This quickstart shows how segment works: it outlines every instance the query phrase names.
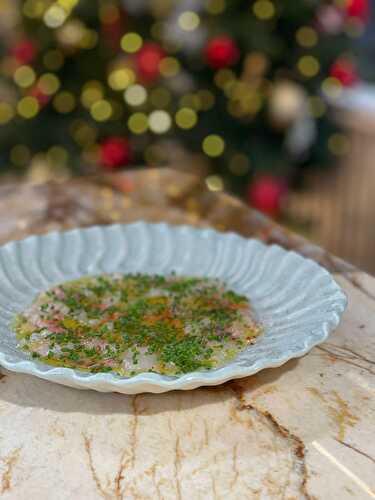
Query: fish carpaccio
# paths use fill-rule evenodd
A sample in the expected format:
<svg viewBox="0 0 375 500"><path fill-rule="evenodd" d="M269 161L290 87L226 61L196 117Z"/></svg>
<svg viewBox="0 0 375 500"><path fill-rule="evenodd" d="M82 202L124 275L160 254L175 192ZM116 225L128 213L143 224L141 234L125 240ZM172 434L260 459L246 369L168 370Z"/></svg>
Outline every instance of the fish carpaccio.
<svg viewBox="0 0 375 500"><path fill-rule="evenodd" d="M224 365L255 340L262 330L255 321L247 298L228 289L222 281L206 278L134 274L105 274L97 276L89 276L62 284L40 294L24 312L16 317L14 327L20 347L44 363L93 372L113 372L122 376L130 376L143 372L153 372L170 375L177 375L198 370L205 370Z"/></svg>

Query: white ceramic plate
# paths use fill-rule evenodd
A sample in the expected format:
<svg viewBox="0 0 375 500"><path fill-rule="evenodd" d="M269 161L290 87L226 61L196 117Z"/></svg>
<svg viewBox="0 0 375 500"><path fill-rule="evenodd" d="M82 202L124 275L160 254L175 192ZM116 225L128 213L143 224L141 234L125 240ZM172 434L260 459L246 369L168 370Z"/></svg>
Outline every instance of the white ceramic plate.
<svg viewBox="0 0 375 500"><path fill-rule="evenodd" d="M231 233L219 233L210 229L197 229L187 226L171 226L164 224L148 224L142 222L128 225L99 226L60 233L56 232L9 243L0 248L0 364L10 370L29 374L68 386L105 392L114 391L129 394L148 392L158 393L178 389L191 389L204 385L216 385L231 379L248 376L264 368L279 366L290 359L304 355L315 345L324 341L337 325L346 306L346 297L328 272L312 261L274 245L268 246L254 239L246 239ZM29 358L27 354L17 349L15 336L10 327L14 316L32 302L36 294L56 284L86 275L118 271L125 273L134 272L168 274L172 271L185 275L215 277L222 279L235 291L248 296L265 331L257 340L256 344L243 351L235 360L223 367L207 371L197 371L177 377L146 373L127 378L107 373L91 374L67 368L52 367Z"/></svg>

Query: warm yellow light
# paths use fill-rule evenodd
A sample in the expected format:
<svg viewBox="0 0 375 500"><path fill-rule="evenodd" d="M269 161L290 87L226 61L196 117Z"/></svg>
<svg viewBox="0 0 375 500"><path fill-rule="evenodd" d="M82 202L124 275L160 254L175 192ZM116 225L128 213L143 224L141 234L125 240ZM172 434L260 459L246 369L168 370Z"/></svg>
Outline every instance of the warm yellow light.
<svg viewBox="0 0 375 500"><path fill-rule="evenodd" d="M243 154L238 153L233 156L230 161L229 165L229 169L234 175L241 176L247 174L250 168L250 163L248 157Z"/></svg>
<svg viewBox="0 0 375 500"><path fill-rule="evenodd" d="M13 147L10 152L10 158L12 163L18 166L26 166L29 162L31 158L31 154L29 148L24 145L20 144Z"/></svg>
<svg viewBox="0 0 375 500"><path fill-rule="evenodd" d="M225 0L209 0L206 7L207 10L210 14L215 15L221 14L225 10L226 4Z"/></svg>
<svg viewBox="0 0 375 500"><path fill-rule="evenodd" d="M320 69L320 64L318 60L313 56L309 55L305 55L300 58L297 65L299 70L302 75L309 78L315 76L319 73Z"/></svg>
<svg viewBox="0 0 375 500"><path fill-rule="evenodd" d="M50 28L54 29L60 27L64 23L67 18L67 13L62 7L57 4L52 4L47 10L44 15L44 21L46 25Z"/></svg>
<svg viewBox="0 0 375 500"><path fill-rule="evenodd" d="M167 77L172 77L176 75L180 70L180 64L178 60L176 58L172 57L166 57L161 60L161 61L159 65L159 70L162 76Z"/></svg>
<svg viewBox="0 0 375 500"><path fill-rule="evenodd" d="M30 119L36 116L39 110L39 104L36 98L29 96L22 98L18 103L17 108L18 114L24 118L29 119Z"/></svg>
<svg viewBox="0 0 375 500"><path fill-rule="evenodd" d="M84 49L88 50L94 48L97 44L99 39L98 34L95 30L85 29L79 43L79 46Z"/></svg>
<svg viewBox="0 0 375 500"><path fill-rule="evenodd" d="M87 83L83 88L81 96L81 101L83 106L87 108L91 107L93 103L102 99L104 95L103 88L102 84L98 81L93 80Z"/></svg>
<svg viewBox="0 0 375 500"><path fill-rule="evenodd" d="M48 95L52 95L57 92L60 86L60 82L57 76L51 73L46 73L39 78L38 82L38 86L41 91L45 94Z"/></svg>
<svg viewBox="0 0 375 500"><path fill-rule="evenodd" d="M297 30L296 35L297 42L302 46L308 48L315 46L318 40L318 36L316 31L312 28L307 26L303 26Z"/></svg>
<svg viewBox="0 0 375 500"><path fill-rule="evenodd" d="M223 88L230 82L234 81L236 77L233 71L228 69L221 69L216 72L214 78L215 83L218 87Z"/></svg>
<svg viewBox="0 0 375 500"><path fill-rule="evenodd" d="M143 41L140 35L136 33L132 32L129 32L124 35L121 40L121 47L125 52L130 53L134 53L138 51L142 46L143 45Z"/></svg>
<svg viewBox="0 0 375 500"><path fill-rule="evenodd" d="M182 96L179 101L179 106L181 107L185 107L194 109L198 111L202 108L200 108L201 104L201 101L198 95L191 93Z"/></svg>
<svg viewBox="0 0 375 500"><path fill-rule="evenodd" d="M143 113L138 112L133 114L129 117L128 123L128 127L131 132L137 134L141 134L147 131L148 125L148 120L147 115Z"/></svg>
<svg viewBox="0 0 375 500"><path fill-rule="evenodd" d="M101 122L107 121L111 116L112 114L112 108L111 104L107 101L103 99L96 101L91 107L90 111L91 115L96 121Z"/></svg>
<svg viewBox="0 0 375 500"><path fill-rule="evenodd" d="M86 147L90 146L94 144L97 138L97 130L85 122L80 120L76 120L78 121L74 121L70 129L70 133L71 133L75 141L82 147Z"/></svg>
<svg viewBox="0 0 375 500"><path fill-rule="evenodd" d="M124 98L127 103L132 106L139 106L141 105L146 101L147 97L147 93L146 89L142 86L138 84L134 84L136 85L132 85L127 88L124 94Z"/></svg>
<svg viewBox="0 0 375 500"><path fill-rule="evenodd" d="M224 141L219 135L211 134L206 137L203 142L202 146L203 150L208 156L213 157L217 157L221 155L224 151L225 147L225 143Z"/></svg>
<svg viewBox="0 0 375 500"><path fill-rule="evenodd" d="M200 23L200 19L196 12L192 11L186 11L182 13L181 13L179 17L178 18L178 23L181 29L185 31L192 31L196 29L199 25Z"/></svg>
<svg viewBox="0 0 375 500"><path fill-rule="evenodd" d="M79 0L58 0L58 2L57 3L65 10L69 12L70 11L79 3Z"/></svg>
<svg viewBox="0 0 375 500"><path fill-rule="evenodd" d="M209 190L214 192L221 191L224 189L224 185L223 181L221 177L217 175L211 175L206 178L206 184Z"/></svg>
<svg viewBox="0 0 375 500"><path fill-rule="evenodd" d="M256 17L257 17L262 20L267 20L272 18L275 14L275 7L273 3L269 0L257 0L253 5L253 11Z"/></svg>
<svg viewBox="0 0 375 500"><path fill-rule="evenodd" d="M322 90L324 94L331 98L335 98L339 97L342 91L342 86L341 82L337 79L333 77L328 77L323 81L322 86Z"/></svg>
<svg viewBox="0 0 375 500"><path fill-rule="evenodd" d="M64 62L64 57L62 53L58 50L50 50L44 55L43 59L43 63L46 68L53 71L60 69Z"/></svg>
<svg viewBox="0 0 375 500"><path fill-rule="evenodd" d="M15 113L14 112L13 108L9 103L5 102L0 102L0 125L6 124L7 123L13 118Z"/></svg>
<svg viewBox="0 0 375 500"><path fill-rule="evenodd" d="M196 124L198 119L197 114L193 109L187 108L181 108L176 114L175 119L178 126L183 129L189 129L193 128Z"/></svg>
<svg viewBox="0 0 375 500"><path fill-rule="evenodd" d="M25 88L30 87L35 81L36 76L34 71L30 66L24 65L25 66L21 66L15 71L14 76L14 80L19 87Z"/></svg>
<svg viewBox="0 0 375 500"><path fill-rule="evenodd" d="M42 17L43 14L46 6L44 1L42 0L26 0L23 5L22 11L25 16L31 18L35 18Z"/></svg>
<svg viewBox="0 0 375 500"><path fill-rule="evenodd" d="M160 110L154 110L149 116L149 127L151 131L157 134L161 134L166 133L170 129L172 122L170 115L166 111Z"/></svg>
<svg viewBox="0 0 375 500"><path fill-rule="evenodd" d="M63 147L59 146L55 145L57 146L53 146L47 151L46 156L47 161L54 165L56 163L61 165L66 163L69 157L67 152Z"/></svg>
<svg viewBox="0 0 375 500"><path fill-rule="evenodd" d="M111 88L118 91L126 89L127 87L135 82L135 75L134 71L129 68L119 68L121 69L116 69L109 74L108 79L108 83Z"/></svg>
<svg viewBox="0 0 375 500"><path fill-rule="evenodd" d="M53 101L53 104L56 110L61 113L64 114L70 113L75 108L76 102L75 96L71 93L66 91L64 91L57 94Z"/></svg>

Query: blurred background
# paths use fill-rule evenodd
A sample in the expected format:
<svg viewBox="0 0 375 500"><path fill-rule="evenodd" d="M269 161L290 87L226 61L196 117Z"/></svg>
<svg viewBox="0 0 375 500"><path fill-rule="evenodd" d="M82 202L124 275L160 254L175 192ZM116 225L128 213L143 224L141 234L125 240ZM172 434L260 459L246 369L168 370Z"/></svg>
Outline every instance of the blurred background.
<svg viewBox="0 0 375 500"><path fill-rule="evenodd" d="M64 182L75 176L159 166L167 166L192 171L201 176L210 191L229 191L242 198L245 202L366 270L375 273L375 177L373 173L375 126L375 29L371 0L178 0L0 0L1 73L0 88L0 182L17 179L38 184L49 181Z"/></svg>

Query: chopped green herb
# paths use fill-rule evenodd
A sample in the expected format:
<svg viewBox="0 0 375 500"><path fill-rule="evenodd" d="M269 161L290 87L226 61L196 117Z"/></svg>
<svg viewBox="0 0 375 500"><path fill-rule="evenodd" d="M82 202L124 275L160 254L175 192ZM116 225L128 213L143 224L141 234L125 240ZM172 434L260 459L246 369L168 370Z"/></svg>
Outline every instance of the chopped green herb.
<svg viewBox="0 0 375 500"><path fill-rule="evenodd" d="M173 273L169 276L135 274L131 275L105 275L85 278L60 285L38 296L32 305L16 318L14 327L22 349L30 352L31 356L54 366L65 366L95 373L114 372L122 376L131 376L141 372L153 372L175 375L213 368L227 362L252 342L261 330L252 318L247 298L227 289L224 284L215 279L190 277L178 277ZM45 356L38 354L47 351Z"/></svg>

